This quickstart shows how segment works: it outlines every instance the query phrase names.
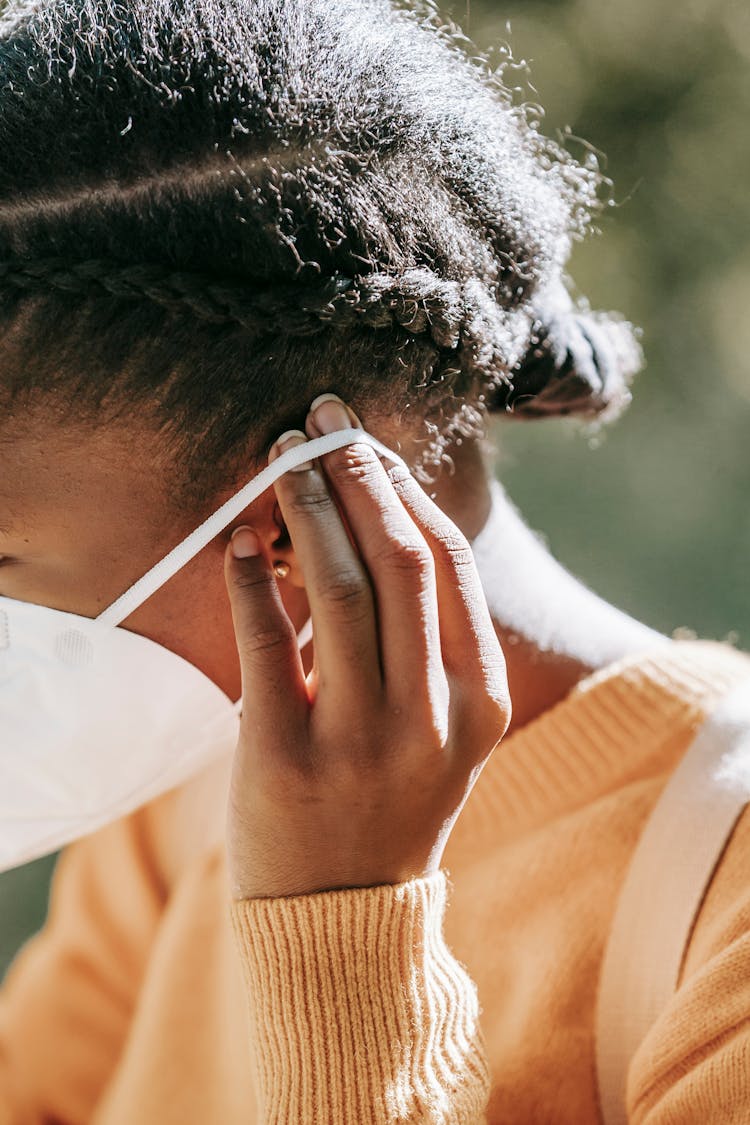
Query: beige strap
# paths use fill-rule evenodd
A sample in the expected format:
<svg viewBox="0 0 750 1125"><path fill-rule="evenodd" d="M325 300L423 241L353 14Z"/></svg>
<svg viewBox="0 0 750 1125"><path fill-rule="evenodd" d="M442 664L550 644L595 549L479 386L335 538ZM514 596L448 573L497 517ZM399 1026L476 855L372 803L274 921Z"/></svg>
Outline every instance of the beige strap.
<svg viewBox="0 0 750 1125"><path fill-rule="evenodd" d="M624 881L604 957L599 986L596 1027L596 1061L602 1119L606 1125L627 1125L626 1088L630 1064L637 1048L676 990L687 941L699 908L720 857L738 819L750 799L750 680L746 680L725 696L700 729L665 788L644 829Z"/></svg>

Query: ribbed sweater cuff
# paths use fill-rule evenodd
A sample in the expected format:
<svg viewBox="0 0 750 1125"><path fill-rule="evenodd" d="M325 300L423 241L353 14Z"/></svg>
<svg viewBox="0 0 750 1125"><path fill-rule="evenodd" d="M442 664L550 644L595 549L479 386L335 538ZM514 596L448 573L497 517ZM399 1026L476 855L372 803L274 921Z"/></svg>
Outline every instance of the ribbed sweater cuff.
<svg viewBox="0 0 750 1125"><path fill-rule="evenodd" d="M263 1124L286 1125L413 1122L475 1125L483 1121L490 1080L478 1023L479 1009L476 986L443 941L443 920L447 896L447 873L441 872L399 884L323 892L291 897L234 901L231 913L248 989L251 1021L251 1054L256 1066Z"/></svg>

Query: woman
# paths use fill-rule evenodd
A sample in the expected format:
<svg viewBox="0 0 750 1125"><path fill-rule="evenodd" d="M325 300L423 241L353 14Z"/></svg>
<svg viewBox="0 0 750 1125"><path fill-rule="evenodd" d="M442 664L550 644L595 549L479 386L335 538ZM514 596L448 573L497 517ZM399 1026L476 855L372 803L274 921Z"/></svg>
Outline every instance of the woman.
<svg viewBox="0 0 750 1125"><path fill-rule="evenodd" d="M616 415L638 356L626 324L573 309L560 274L595 205L598 177L549 144L426 6L307 1L72 3L10 7L1 26L0 231L3 414L0 584L11 664L20 634L65 620L59 663L84 669L104 610L126 673L76 702L70 728L95 754L82 765L72 736L57 783L81 776L65 797L80 835L58 863L48 924L10 970L0 1008L0 1122L598 1122L593 1017L599 968L624 873L644 822L702 719L750 670L746 656L718 644L669 641L602 602L556 566L489 478L483 442L488 413ZM678 991L632 1062L628 1110L633 1123L743 1121L748 1113L748 818L734 832L692 933ZM192 691L221 708L243 696L237 749L176 787L170 764L191 741ZM17 729L70 710L51 660ZM166 723L161 743L150 720L124 745L118 711L140 673L146 705ZM132 755L140 777L93 813L82 809L87 778L95 795ZM225 522L226 508L267 463L287 471ZM169 552L215 511L221 528L196 554ZM328 452L307 460L307 445L328 435ZM311 614L315 645L294 640ZM40 789L53 787L44 769L29 773Z"/></svg>

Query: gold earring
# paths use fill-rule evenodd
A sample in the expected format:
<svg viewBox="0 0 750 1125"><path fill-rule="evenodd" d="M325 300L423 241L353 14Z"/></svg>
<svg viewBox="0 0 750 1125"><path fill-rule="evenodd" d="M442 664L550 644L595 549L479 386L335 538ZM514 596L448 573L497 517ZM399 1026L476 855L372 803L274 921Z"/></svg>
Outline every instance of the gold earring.
<svg viewBox="0 0 750 1125"><path fill-rule="evenodd" d="M278 578L283 579L287 578L291 569L290 564L282 560L275 560L272 565L274 572Z"/></svg>

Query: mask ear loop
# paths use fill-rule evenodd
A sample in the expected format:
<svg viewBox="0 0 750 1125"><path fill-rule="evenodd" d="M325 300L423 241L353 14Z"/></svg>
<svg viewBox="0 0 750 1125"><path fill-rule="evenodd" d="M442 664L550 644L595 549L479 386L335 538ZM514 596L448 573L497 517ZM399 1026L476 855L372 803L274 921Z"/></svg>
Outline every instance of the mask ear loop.
<svg viewBox="0 0 750 1125"><path fill-rule="evenodd" d="M300 651L312 640L313 631L312 626L312 618L310 616L302 627L297 636L297 640Z"/></svg>
<svg viewBox="0 0 750 1125"><path fill-rule="evenodd" d="M321 436L286 451L267 466L185 538L100 614L95 620L103 625L117 626L181 569L253 502L286 473L306 461L314 459L356 442L364 442L372 447L383 457L411 472L402 458L363 429L354 427ZM312 635L312 627L309 620L299 634L299 639L303 638L309 625L311 634L303 641L307 643Z"/></svg>

